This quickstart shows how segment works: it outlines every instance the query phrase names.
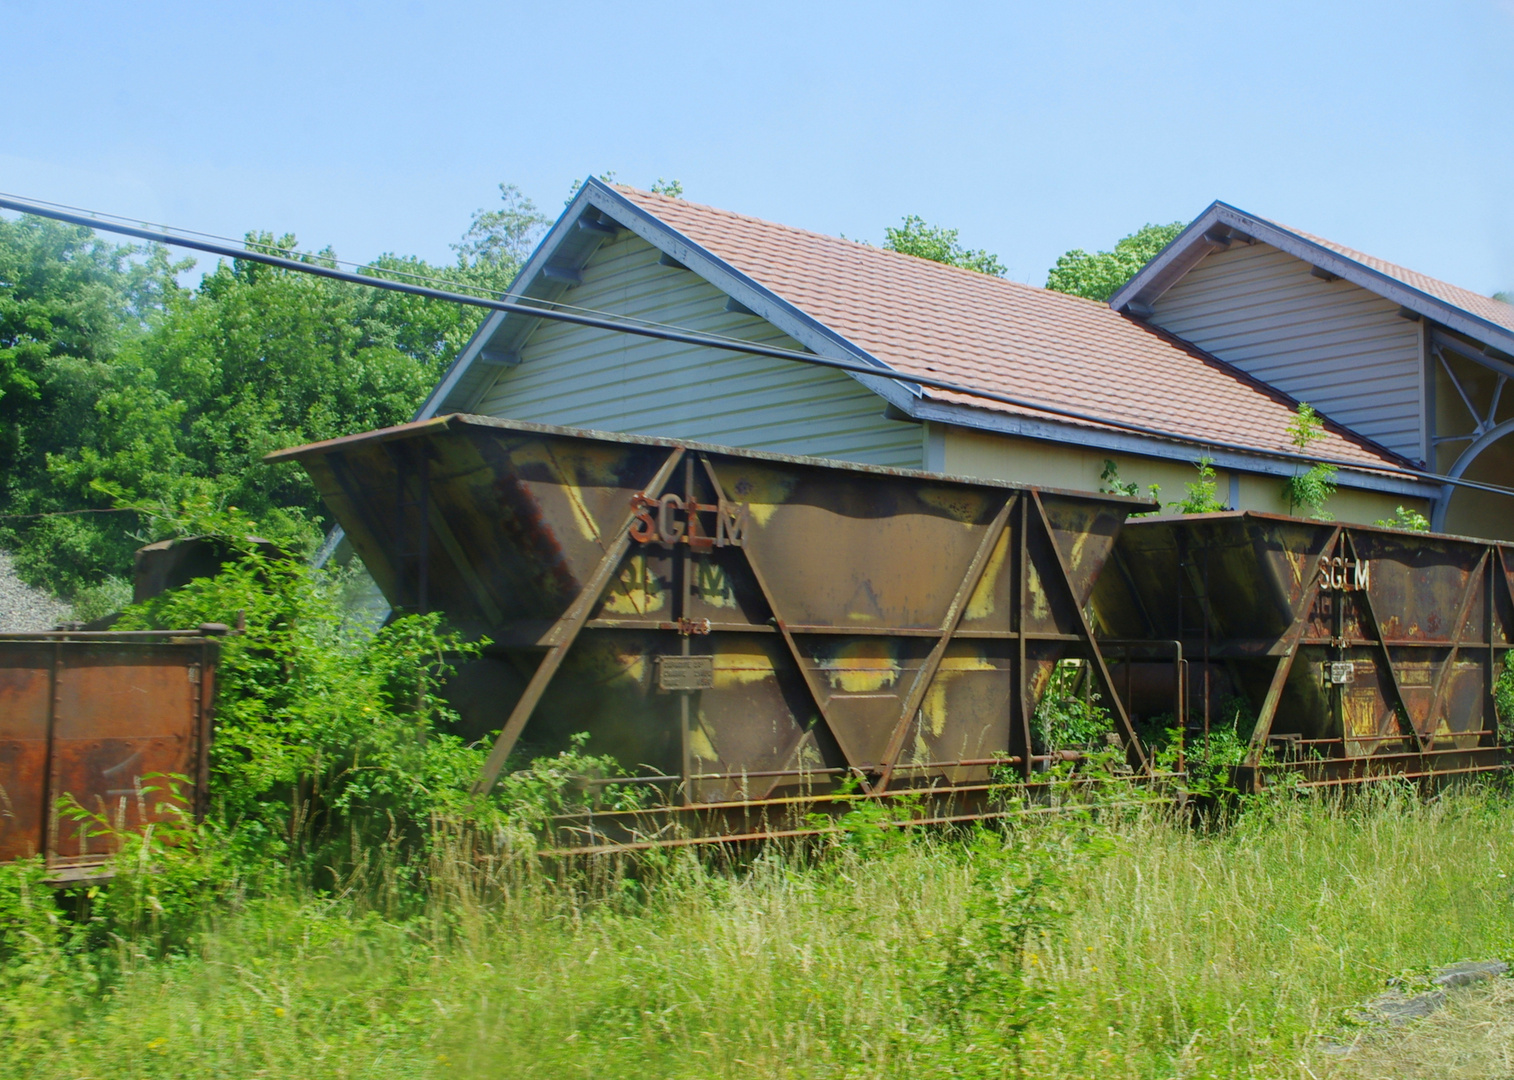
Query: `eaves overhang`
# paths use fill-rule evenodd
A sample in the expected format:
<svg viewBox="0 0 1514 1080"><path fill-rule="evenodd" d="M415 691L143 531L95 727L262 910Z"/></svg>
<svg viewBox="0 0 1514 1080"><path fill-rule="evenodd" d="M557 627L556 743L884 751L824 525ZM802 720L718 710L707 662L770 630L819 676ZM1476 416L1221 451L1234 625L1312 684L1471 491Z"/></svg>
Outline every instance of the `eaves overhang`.
<svg viewBox="0 0 1514 1080"><path fill-rule="evenodd" d="M1005 435L1124 455L1192 463L1206 456L1216 468L1283 478L1295 475L1303 468L1300 462L1270 454L1266 450L1222 445L1201 440L1159 439L1151 436L969 406L923 399L909 413L914 419ZM1408 470L1395 470L1385 463L1383 469L1339 464L1335 482L1342 487L1420 498L1432 498L1441 492L1441 483Z"/></svg>
<svg viewBox="0 0 1514 1080"><path fill-rule="evenodd" d="M1207 255L1234 242L1252 240L1268 244L1327 273L1384 297L1404 309L1508 354L1514 354L1514 331L1415 287L1292 230L1216 200L1110 298L1109 304L1114 310L1140 317L1146 316L1159 298Z"/></svg>

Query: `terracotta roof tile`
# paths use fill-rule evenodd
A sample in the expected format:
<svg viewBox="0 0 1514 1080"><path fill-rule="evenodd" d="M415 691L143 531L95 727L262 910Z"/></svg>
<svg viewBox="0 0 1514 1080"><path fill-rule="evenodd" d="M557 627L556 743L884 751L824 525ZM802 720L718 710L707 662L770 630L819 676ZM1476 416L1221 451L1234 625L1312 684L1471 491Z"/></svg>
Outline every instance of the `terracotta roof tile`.
<svg viewBox="0 0 1514 1080"><path fill-rule="evenodd" d="M1104 304L632 188L617 189L639 207L876 358L901 371L940 378L1117 421L1146 426L1200 442L1230 443L1267 451L1292 451L1287 430L1294 403L1285 395L1167 333L1112 310ZM1397 456L1333 424L1313 450L1322 457L1376 467L1400 467ZM1052 414L931 390L930 397L991 410L1069 422Z"/></svg>

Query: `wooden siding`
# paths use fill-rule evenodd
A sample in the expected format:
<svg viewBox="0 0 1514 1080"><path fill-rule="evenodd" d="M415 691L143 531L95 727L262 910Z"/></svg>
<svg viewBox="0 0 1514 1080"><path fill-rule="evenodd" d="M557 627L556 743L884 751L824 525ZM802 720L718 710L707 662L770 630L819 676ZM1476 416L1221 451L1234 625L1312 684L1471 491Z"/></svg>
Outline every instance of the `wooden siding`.
<svg viewBox="0 0 1514 1080"><path fill-rule="evenodd" d="M543 321L520 348L521 364L504 369L470 409L487 415L602 430L666 436L783 453L812 455L893 467L922 467L923 425L883 419L884 401L850 377L781 360L753 357ZM705 332L797 349L802 347L763 319L724 310L727 296L691 271L660 265L658 249L624 231L601 246L582 269L583 283L560 298L566 303Z"/></svg>
<svg viewBox="0 0 1514 1080"><path fill-rule="evenodd" d="M1397 315L1399 305L1342 280L1327 282L1311 274L1310 265L1267 244L1240 245L1208 255L1156 301L1151 321L1284 391L1365 436L1412 459L1423 459L1421 353L1418 325Z"/></svg>

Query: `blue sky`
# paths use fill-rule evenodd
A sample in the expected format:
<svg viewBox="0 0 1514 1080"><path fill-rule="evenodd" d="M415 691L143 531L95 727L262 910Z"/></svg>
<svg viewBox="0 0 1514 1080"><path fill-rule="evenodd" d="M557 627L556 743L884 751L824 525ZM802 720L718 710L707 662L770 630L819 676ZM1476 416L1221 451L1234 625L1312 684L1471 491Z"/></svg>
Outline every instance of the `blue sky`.
<svg viewBox="0 0 1514 1080"><path fill-rule="evenodd" d="M269 228L359 260L387 250L445 260L474 209L494 204L499 181L513 182L555 214L575 177L608 169L643 187L659 176L681 179L689 198L811 229L875 241L908 212L960 229L964 243L997 252L1015 278L1036 283L1065 248L1104 247L1147 221L1189 220L1215 197L1485 293L1514 286L1514 0L1349 3L1145 4L761 4L173 3L0 3L7 103L0 113L0 189L228 235Z"/></svg>

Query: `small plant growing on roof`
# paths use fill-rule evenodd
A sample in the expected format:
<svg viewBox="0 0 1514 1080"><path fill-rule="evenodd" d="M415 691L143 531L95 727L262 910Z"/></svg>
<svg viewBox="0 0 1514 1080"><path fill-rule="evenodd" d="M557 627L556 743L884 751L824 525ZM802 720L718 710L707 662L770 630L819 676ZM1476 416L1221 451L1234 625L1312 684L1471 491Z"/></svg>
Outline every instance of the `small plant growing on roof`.
<svg viewBox="0 0 1514 1080"><path fill-rule="evenodd" d="M1336 491L1336 466L1316 461L1305 470L1298 471L1284 482L1283 492L1289 503L1289 514L1294 513L1296 508L1308 509L1310 517L1325 520L1324 506ZM1291 443L1301 452L1305 452L1311 444L1325 437L1323 420L1308 403L1300 402L1288 427Z"/></svg>

